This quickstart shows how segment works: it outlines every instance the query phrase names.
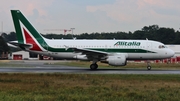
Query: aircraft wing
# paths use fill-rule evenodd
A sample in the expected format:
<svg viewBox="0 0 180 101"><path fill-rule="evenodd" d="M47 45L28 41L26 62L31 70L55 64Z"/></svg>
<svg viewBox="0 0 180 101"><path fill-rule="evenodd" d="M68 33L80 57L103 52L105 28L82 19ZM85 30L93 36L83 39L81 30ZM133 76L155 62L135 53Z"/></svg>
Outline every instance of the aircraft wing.
<svg viewBox="0 0 180 101"><path fill-rule="evenodd" d="M89 55L93 55L104 56L109 55L107 54L109 53L105 52L94 50L82 48L71 47L65 46L67 51L67 49L71 49L75 52L84 54Z"/></svg>

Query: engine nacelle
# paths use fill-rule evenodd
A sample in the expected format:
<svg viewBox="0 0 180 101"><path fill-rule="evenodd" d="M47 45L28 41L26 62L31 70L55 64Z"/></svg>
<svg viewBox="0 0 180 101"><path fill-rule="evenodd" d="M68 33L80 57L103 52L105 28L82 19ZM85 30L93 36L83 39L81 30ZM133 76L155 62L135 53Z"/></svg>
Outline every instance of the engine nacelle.
<svg viewBox="0 0 180 101"><path fill-rule="evenodd" d="M108 56L108 57L107 61L109 65L116 66L125 66L127 62L126 59L126 55L124 54L117 54L119 55Z"/></svg>

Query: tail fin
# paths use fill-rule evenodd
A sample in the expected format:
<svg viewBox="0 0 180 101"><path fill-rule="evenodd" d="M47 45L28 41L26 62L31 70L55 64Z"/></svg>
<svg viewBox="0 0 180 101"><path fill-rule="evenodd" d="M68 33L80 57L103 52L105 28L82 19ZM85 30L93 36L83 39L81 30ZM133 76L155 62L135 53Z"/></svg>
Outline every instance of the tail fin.
<svg viewBox="0 0 180 101"><path fill-rule="evenodd" d="M14 25L16 32L16 34L18 41L19 44L28 44L33 46L29 49L32 50L40 51L44 50L43 45L47 45L42 35L37 32L36 30L24 16L19 10L11 10L12 17L13 19Z"/></svg>

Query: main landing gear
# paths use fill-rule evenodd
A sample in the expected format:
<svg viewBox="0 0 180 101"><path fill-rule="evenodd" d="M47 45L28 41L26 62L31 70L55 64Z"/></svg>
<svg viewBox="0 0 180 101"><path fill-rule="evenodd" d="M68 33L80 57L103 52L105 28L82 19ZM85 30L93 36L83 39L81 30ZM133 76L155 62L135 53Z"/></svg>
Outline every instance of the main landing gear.
<svg viewBox="0 0 180 101"><path fill-rule="evenodd" d="M90 66L91 71L92 70L96 70L98 67L97 62L99 61L95 59L95 61L94 59L91 65Z"/></svg>
<svg viewBox="0 0 180 101"><path fill-rule="evenodd" d="M95 63L94 63L90 65L90 69L92 70L96 70L98 67L99 66Z"/></svg>
<svg viewBox="0 0 180 101"><path fill-rule="evenodd" d="M147 70L151 70L150 61L147 61Z"/></svg>

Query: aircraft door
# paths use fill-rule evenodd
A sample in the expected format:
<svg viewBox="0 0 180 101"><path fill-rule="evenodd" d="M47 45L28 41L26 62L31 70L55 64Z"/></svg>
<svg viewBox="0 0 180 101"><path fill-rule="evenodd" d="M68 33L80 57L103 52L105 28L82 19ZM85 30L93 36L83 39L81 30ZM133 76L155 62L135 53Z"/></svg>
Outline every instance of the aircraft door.
<svg viewBox="0 0 180 101"><path fill-rule="evenodd" d="M106 44L104 50L107 51L108 49L107 45Z"/></svg>
<svg viewBox="0 0 180 101"><path fill-rule="evenodd" d="M152 46L151 42L147 42L147 51L148 53L151 52L152 48Z"/></svg>

